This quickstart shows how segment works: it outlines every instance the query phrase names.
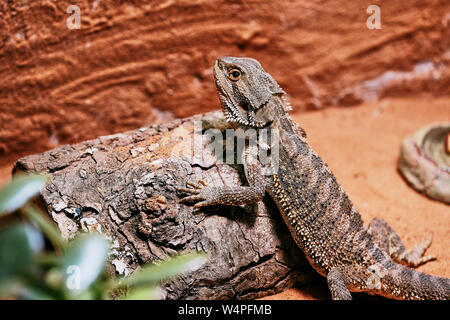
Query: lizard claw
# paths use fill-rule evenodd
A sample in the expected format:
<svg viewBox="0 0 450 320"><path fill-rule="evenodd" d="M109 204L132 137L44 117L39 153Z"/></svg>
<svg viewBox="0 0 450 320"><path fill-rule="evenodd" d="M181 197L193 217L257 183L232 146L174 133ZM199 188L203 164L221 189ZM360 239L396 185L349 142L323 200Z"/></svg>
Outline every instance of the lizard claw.
<svg viewBox="0 0 450 320"><path fill-rule="evenodd" d="M208 201L203 201L199 202L194 205L194 209L199 209L199 208L211 205L211 204L213 204Z"/></svg>
<svg viewBox="0 0 450 320"><path fill-rule="evenodd" d="M436 257L430 255L424 256L425 252L429 247L431 245L432 239L432 234L430 234L426 239L422 240L422 242L414 247L413 249L409 251L409 254L412 259L410 262L411 263L415 266L418 266L425 263L429 261L436 260Z"/></svg>
<svg viewBox="0 0 450 320"><path fill-rule="evenodd" d="M186 182L186 185L190 186L193 188L178 187L177 190L178 191L189 194L196 195L200 194L200 190L204 187L207 186L206 182L203 180L198 180L198 183L188 182ZM181 200L185 199L187 198L184 198Z"/></svg>
<svg viewBox="0 0 450 320"><path fill-rule="evenodd" d="M177 190L184 193L190 194L191 195L180 199L180 202L184 203L185 202L192 202L201 201L194 205L195 210L197 208L209 205L209 201L204 201L207 200L207 196L203 194L202 193L202 189L207 186L207 183L203 180L198 180L198 183L188 182L185 184L193 188L178 187Z"/></svg>
<svg viewBox="0 0 450 320"><path fill-rule="evenodd" d="M207 183L203 180L198 180L198 183L189 182L185 183L189 186L191 186L196 189L201 189L206 186L207 186Z"/></svg>
<svg viewBox="0 0 450 320"><path fill-rule="evenodd" d="M180 198L180 202L192 202L204 200L206 199L205 197L199 194L193 194L195 195L188 196L181 199Z"/></svg>
<svg viewBox="0 0 450 320"><path fill-rule="evenodd" d="M180 187L179 188L178 186L177 191L190 194L196 195L200 193L200 191L196 189Z"/></svg>

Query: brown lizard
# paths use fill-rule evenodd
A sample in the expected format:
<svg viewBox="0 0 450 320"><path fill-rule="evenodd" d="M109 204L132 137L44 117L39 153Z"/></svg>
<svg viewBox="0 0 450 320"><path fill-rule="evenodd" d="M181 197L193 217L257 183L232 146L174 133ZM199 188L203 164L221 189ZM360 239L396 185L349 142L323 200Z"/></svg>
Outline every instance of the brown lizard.
<svg viewBox="0 0 450 320"><path fill-rule="evenodd" d="M254 146L246 146L243 156L244 169L249 186L230 187L226 186L220 187L208 186L202 181L195 183L188 182L189 188L178 188L183 192L191 194L180 201L196 202L195 208L219 204L233 206L258 202L262 200L266 192L273 198L297 245L302 249L313 268L326 278L333 299L352 299L351 292L365 292L395 299L450 299L450 279L425 274L412 268L435 258L423 255L431 242L431 236L411 250L407 250L398 235L383 219L375 218L366 229L358 211L339 184L327 165L307 143L306 133L289 117L290 106L284 97L285 93L278 84L262 67L258 61L248 58L225 57L217 60L214 66L215 81L225 118L234 128L253 129L258 133L269 129L278 134L272 134L269 146L262 147L270 151L277 144L277 159L268 164L260 162L261 148Z"/></svg>

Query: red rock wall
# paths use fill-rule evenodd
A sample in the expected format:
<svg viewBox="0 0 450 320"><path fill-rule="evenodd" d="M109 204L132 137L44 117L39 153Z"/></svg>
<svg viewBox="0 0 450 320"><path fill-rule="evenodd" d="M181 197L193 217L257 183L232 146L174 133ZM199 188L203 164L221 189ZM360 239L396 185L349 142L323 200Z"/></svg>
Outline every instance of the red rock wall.
<svg viewBox="0 0 450 320"><path fill-rule="evenodd" d="M449 0L367 1L306 1L208 1L204 0L178 1L107 1L18 0L0 2L0 164L8 163L23 155L45 150L62 143L70 143L146 125L173 117L181 117L218 108L219 104L213 83L211 66L216 58L226 55L251 56L259 60L288 93L296 111L333 105L350 105L388 95L423 93L437 95L450 94L450 4ZM368 30L366 8L373 3L381 7L381 30ZM81 7L81 30L69 30L65 24L70 14L65 12L70 3Z"/></svg>

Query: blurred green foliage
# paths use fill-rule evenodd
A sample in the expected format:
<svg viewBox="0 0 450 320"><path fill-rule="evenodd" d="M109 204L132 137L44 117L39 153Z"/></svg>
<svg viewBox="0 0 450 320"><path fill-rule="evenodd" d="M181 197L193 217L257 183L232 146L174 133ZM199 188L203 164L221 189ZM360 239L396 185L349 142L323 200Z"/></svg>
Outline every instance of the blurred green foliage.
<svg viewBox="0 0 450 320"><path fill-rule="evenodd" d="M110 276L106 271L110 242L98 233L83 234L70 241L63 239L56 227L46 214L31 204L29 200L38 194L45 185L47 177L43 175L31 174L17 176L0 191L0 220L19 211L24 219L0 225L0 298L34 299L161 299L160 282L180 274L200 267L205 262L205 255L197 253L192 253L176 256L157 264L147 264L126 278ZM52 244L52 249L45 248L46 239Z"/></svg>

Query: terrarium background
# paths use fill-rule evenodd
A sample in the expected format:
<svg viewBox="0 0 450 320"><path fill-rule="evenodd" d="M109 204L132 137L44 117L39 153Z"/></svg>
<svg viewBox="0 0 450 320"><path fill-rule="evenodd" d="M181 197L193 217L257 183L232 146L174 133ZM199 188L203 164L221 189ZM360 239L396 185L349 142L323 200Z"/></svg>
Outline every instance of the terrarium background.
<svg viewBox="0 0 450 320"><path fill-rule="evenodd" d="M257 58L287 92L294 109L294 119L307 131L310 144L327 162L350 197L360 210L366 224L375 216L382 217L392 225L410 247L432 232L434 237L430 252L439 259L422 267L421 271L448 277L450 268L448 206L428 199L409 188L396 170L400 143L405 137L429 123L450 120L450 3L446 0L412 1L256 1L109 1L18 0L0 2L0 185L10 179L13 162L22 156L47 150L65 143L72 143L220 108L211 71L215 59L224 55L249 56ZM288 291L282 298L327 298L326 280L316 288ZM71 3L81 7L81 30L69 30L66 26L67 8ZM381 9L381 30L369 30L366 25L368 5L378 5Z"/></svg>
<svg viewBox="0 0 450 320"><path fill-rule="evenodd" d="M335 105L348 106L385 96L414 95L450 95L450 5L447 0L418 1L278 1L83 1L43 0L31 1L2 1L0 10L0 164L7 164L23 155L46 150L62 143L73 143L103 135L219 108L212 75L212 65L216 58L226 55L250 56L259 60L288 93L296 112ZM366 28L367 8L371 4L380 5L382 30L370 30ZM71 3L81 8L81 30L69 30L65 23L70 15L65 11Z"/></svg>

